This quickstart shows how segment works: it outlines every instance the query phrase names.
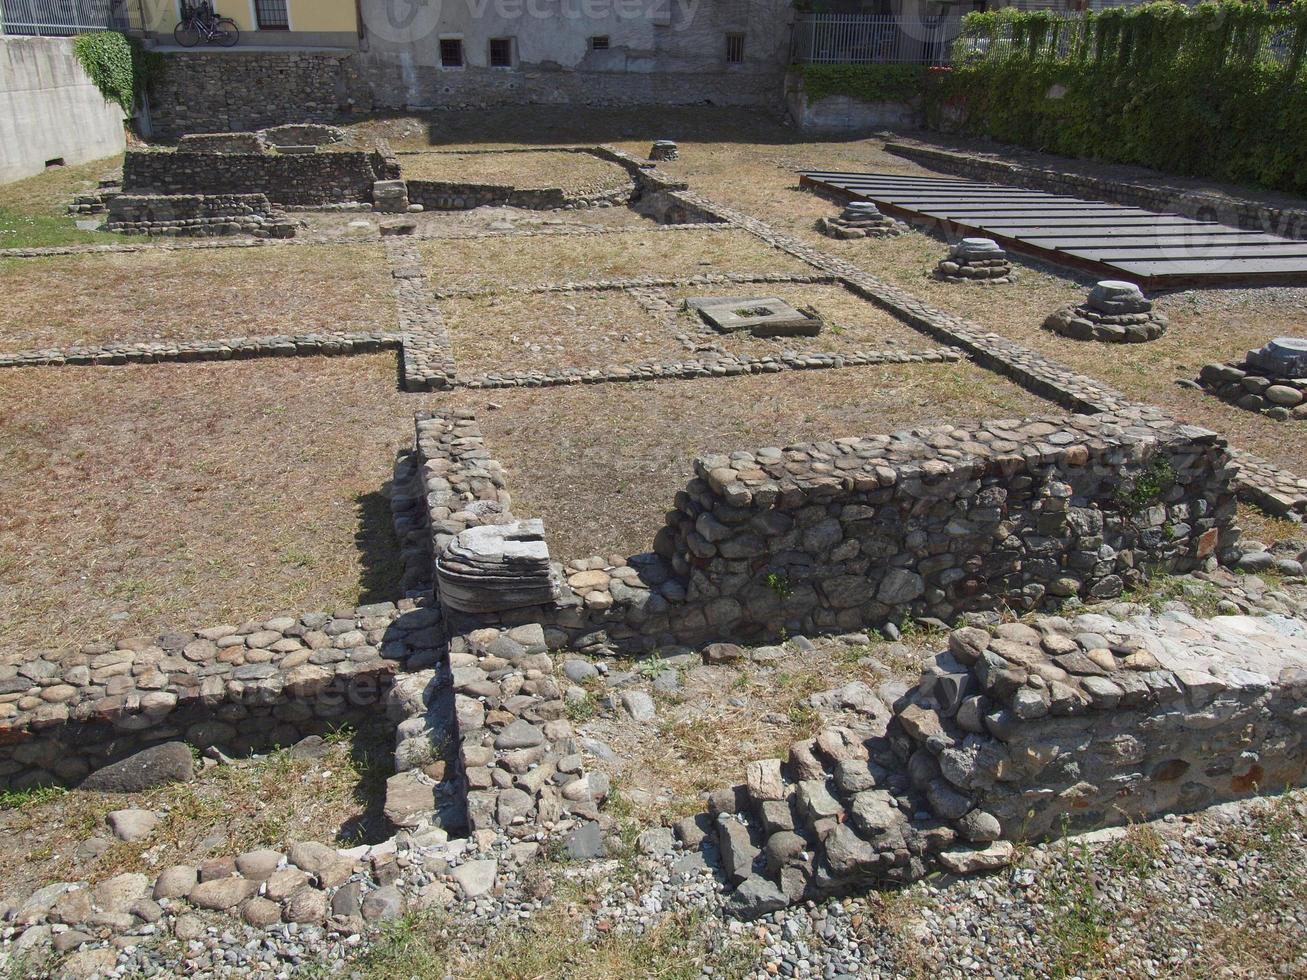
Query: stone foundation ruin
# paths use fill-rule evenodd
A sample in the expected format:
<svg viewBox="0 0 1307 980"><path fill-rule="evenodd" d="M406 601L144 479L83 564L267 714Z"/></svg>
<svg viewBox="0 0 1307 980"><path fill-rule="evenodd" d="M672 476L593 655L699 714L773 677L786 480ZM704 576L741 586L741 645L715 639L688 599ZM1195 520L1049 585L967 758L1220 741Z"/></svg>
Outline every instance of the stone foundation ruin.
<svg viewBox="0 0 1307 980"><path fill-rule="evenodd" d="M677 498L651 554L633 556L620 565L552 564L556 598L537 604L468 606L468 582L460 581L460 601L445 608L448 618L469 628L541 623L553 649L648 651L671 644L700 644L720 639L763 643L785 633L828 634L927 616L947 622L968 611L1005 609L1024 614L1071 597L1107 599L1142 581L1148 570L1188 571L1233 545L1237 537L1229 455L1220 436L1143 411L1064 418L996 421L971 427L950 426L696 459L696 477ZM405 531L413 581L426 581L471 526L514 523L503 469L490 458L471 415L420 416L405 498L414 504Z"/></svg>
<svg viewBox="0 0 1307 980"><path fill-rule="evenodd" d="M1044 329L1074 339L1118 343L1141 343L1155 340L1164 334L1168 325L1166 317L1147 300L1138 286L1127 282L1104 280L1095 285L1084 302L1065 306L1052 313L1043 324Z"/></svg>
<svg viewBox="0 0 1307 980"><path fill-rule="evenodd" d="M1257 350L1250 350L1242 364L1208 364L1201 369L1199 385L1224 400L1279 421L1307 420L1307 339L1284 337L1275 339Z"/></svg>
<svg viewBox="0 0 1307 980"><path fill-rule="evenodd" d="M294 238L296 226L283 211L274 208L263 193L223 195L149 195L117 194L108 201L108 218L103 230L131 234L162 236L199 236L242 235L260 238Z"/></svg>
<svg viewBox="0 0 1307 980"><path fill-rule="evenodd" d="M896 237L908 231L907 224L882 213L874 202L866 201L854 201L847 204L841 214L834 218L822 217L817 222L818 230L828 237L839 239L882 238Z"/></svg>
<svg viewBox="0 0 1307 980"><path fill-rule="evenodd" d="M1007 283L1012 281L1012 267L1005 251L991 238L964 238L951 246L945 258L940 261L933 273L936 278L948 282L962 282Z"/></svg>

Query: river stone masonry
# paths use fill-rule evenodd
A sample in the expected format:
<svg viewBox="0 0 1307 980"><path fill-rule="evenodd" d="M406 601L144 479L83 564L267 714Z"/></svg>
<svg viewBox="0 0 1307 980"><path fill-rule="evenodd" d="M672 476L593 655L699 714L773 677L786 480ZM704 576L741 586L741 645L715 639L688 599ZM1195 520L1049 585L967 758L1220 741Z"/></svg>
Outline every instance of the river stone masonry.
<svg viewBox="0 0 1307 980"><path fill-rule="evenodd" d="M290 238L295 235L296 225L283 211L274 209L264 194L204 195L153 195L117 194L108 202L108 219L104 226L106 231L157 236L194 236L243 235L258 238Z"/></svg>
<svg viewBox="0 0 1307 980"><path fill-rule="evenodd" d="M1199 380L1201 386L1224 400L1279 421L1307 420L1307 339L1285 337L1277 338L1258 350L1250 350L1242 364L1207 364L1201 370Z"/></svg>
<svg viewBox="0 0 1307 980"><path fill-rule="evenodd" d="M1307 783L1307 728L1300 703L1307 692L1307 637L1295 623L1270 617L1224 616L1202 621L1182 612L1118 620L1095 614L955 629L914 688L887 708L870 687L857 681L831 694L864 717L857 726L832 727L791 747L787 758L751 762L744 783L710 794L708 814L679 822L676 833L688 847L715 831L726 874L738 887L728 907L744 919L756 917L797 902L914 880L936 870L964 874L1000 869L1015 857L1013 842L1057 836L1067 831L1112 826Z"/></svg>
<svg viewBox="0 0 1307 980"><path fill-rule="evenodd" d="M948 282L979 282L997 284L1005 284L1012 281L1012 267L1006 253L994 240L986 238L964 238L950 246L946 257L939 262L934 271L935 278Z"/></svg>
<svg viewBox="0 0 1307 980"><path fill-rule="evenodd" d="M950 426L700 458L648 554L548 563L556 598L514 608L469 610L445 601L445 615L463 629L542 624L550 649L645 652L664 646L726 639L767 641L785 632L820 635L926 616L948 621L965 612L1006 608L1025 612L1069 598L1111 598L1143 580L1146 569L1186 571L1233 552L1238 539L1229 455L1218 435L1144 411ZM418 417L408 499L426 501L423 522L408 521L410 536L430 543L419 577L471 526L514 523L502 466L490 458L472 415L465 412Z"/></svg>
<svg viewBox="0 0 1307 980"><path fill-rule="evenodd" d="M201 749L214 745L235 754L293 742L346 723L370 726L397 670L434 662L441 643L438 611L406 600L208 628L53 650L35 658L26 650L0 656L0 785L7 789L77 782L95 770L159 740L180 738Z"/></svg>
<svg viewBox="0 0 1307 980"><path fill-rule="evenodd" d="M1066 305L1053 313L1044 321L1043 328L1076 340L1090 340L1113 343L1141 343L1155 340L1164 334L1169 324L1165 315L1153 308L1153 303L1145 298L1138 286L1127 282L1106 280L1095 284L1084 303Z"/></svg>

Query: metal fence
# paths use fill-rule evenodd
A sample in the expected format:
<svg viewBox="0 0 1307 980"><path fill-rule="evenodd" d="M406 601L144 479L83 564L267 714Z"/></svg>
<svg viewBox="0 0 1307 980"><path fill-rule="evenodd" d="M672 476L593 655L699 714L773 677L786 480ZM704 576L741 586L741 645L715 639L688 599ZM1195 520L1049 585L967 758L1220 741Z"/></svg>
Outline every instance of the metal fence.
<svg viewBox="0 0 1307 980"><path fill-rule="evenodd" d="M951 46L961 27L958 17L815 13L802 15L795 24L791 54L792 63L800 64L907 64L948 65Z"/></svg>
<svg viewBox="0 0 1307 980"><path fill-rule="evenodd" d="M35 36L67 36L88 32L108 30L127 30L136 26L130 13L128 0L0 0L0 34Z"/></svg>

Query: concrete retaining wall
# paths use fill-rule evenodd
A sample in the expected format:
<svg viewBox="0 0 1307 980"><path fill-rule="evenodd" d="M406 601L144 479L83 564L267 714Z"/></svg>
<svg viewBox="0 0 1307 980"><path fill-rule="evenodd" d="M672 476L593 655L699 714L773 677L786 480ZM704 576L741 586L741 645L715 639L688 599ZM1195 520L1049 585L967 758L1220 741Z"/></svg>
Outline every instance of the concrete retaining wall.
<svg viewBox="0 0 1307 980"><path fill-rule="evenodd" d="M75 164L111 156L125 149L124 117L118 105L107 102L82 68L73 51L71 38L0 37L0 184L43 172L48 161L60 159L66 164Z"/></svg>
<svg viewBox="0 0 1307 980"><path fill-rule="evenodd" d="M786 81L785 103L787 111L801 132L833 133L862 132L884 127L907 128L919 126L922 121L920 99L910 102L867 102L846 96L829 96L816 100L810 99L804 89L802 78L797 75L789 75Z"/></svg>

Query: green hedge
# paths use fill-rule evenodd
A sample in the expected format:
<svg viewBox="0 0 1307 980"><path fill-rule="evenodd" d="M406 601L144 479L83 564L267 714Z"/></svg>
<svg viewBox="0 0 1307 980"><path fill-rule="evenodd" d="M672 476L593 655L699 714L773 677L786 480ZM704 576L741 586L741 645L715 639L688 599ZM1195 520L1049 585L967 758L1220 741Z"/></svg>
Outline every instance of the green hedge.
<svg viewBox="0 0 1307 980"><path fill-rule="evenodd" d="M1304 51L1307 46L1307 0L1271 10L1259 3L1228 0L1190 8L1167 2L1091 13L1079 29L1044 12L1003 11L968 15L954 52L954 66L929 93L928 120L933 124L1053 153L1147 166L1173 173L1255 184L1299 193L1307 192L1307 79L1304 75ZM1279 54L1271 56L1271 38Z"/></svg>
<svg viewBox="0 0 1307 980"><path fill-rule="evenodd" d="M813 101L832 95L849 96L866 102L905 102L922 95L926 83L927 69L919 65L873 64L869 65L804 65L800 67L806 95Z"/></svg>

